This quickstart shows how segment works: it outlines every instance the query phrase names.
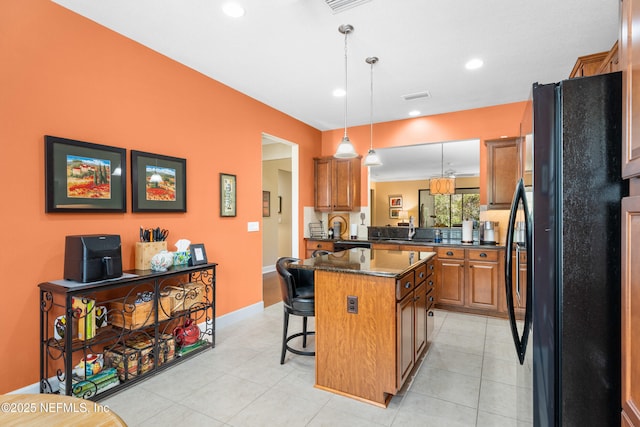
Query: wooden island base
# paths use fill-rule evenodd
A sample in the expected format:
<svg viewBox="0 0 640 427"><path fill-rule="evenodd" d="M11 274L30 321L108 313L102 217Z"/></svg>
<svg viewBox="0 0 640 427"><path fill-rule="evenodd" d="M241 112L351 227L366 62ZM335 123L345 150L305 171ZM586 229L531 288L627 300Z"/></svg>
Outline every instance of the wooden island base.
<svg viewBox="0 0 640 427"><path fill-rule="evenodd" d="M314 269L315 297L316 388L352 398L381 407L387 407L393 396L400 390L416 364L427 348L427 335L433 324L432 310L434 291L434 252L419 252L358 249L349 251L334 253L292 264L292 268Z"/></svg>

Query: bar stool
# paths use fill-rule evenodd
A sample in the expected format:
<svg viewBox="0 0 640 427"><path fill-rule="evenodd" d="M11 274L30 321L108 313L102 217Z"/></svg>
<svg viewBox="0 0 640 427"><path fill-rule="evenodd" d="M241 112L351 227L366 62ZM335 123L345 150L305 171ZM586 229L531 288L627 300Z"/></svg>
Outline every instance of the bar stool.
<svg viewBox="0 0 640 427"><path fill-rule="evenodd" d="M278 273L280 281L284 312L283 338L280 364L283 364L287 350L295 354L309 356L315 356L315 352L295 349L288 345L289 341L297 337L303 336L303 348L306 348L307 342L307 336L315 334L315 331L307 331L307 318L315 316L314 289L314 278L312 270L296 269L287 269L289 262L300 261L296 258L286 257L281 257L276 262L276 269ZM289 315L303 316L303 331L288 336L288 331Z"/></svg>

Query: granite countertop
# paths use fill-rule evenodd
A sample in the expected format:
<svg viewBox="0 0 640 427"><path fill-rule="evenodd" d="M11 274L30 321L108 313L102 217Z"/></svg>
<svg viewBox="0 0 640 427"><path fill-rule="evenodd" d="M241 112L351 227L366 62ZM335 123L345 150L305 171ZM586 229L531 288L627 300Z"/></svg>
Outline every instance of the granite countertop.
<svg viewBox="0 0 640 427"><path fill-rule="evenodd" d="M290 263L290 267L311 270L320 270L389 277L398 277L425 261L435 256L435 252L407 251L396 251L360 248L356 248L348 250Z"/></svg>
<svg viewBox="0 0 640 427"><path fill-rule="evenodd" d="M466 248L500 249L505 247L504 245L488 244L480 244L479 242L469 243L463 243L459 240L451 239L443 239L441 243L436 243L430 239L415 239L411 240L401 239L353 239L349 240L341 239L331 239L313 238L307 237L306 240L339 243L369 243L373 244L377 243L384 244L393 244L410 245L434 247L443 246L449 247L452 246L458 246Z"/></svg>

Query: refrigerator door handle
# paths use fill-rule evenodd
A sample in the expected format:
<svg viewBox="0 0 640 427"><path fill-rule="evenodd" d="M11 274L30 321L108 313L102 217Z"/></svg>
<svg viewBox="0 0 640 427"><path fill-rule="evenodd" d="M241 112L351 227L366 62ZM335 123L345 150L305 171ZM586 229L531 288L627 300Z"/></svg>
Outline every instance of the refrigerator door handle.
<svg viewBox="0 0 640 427"><path fill-rule="evenodd" d="M517 185L511 207L506 239L505 262L505 288L508 314L514 343L519 361L521 365L524 363L530 328L531 318L531 298L527 298L526 303L524 324L522 334L519 333L515 316L515 312L513 296L513 270L512 255L514 242L513 241L514 231L518 207L522 202L525 219L525 246L527 253L527 266L529 267L531 256L531 239L532 233L531 226L531 222L523 179L520 179ZM531 295L531 269L527 268L527 296ZM518 275L519 271L515 273Z"/></svg>

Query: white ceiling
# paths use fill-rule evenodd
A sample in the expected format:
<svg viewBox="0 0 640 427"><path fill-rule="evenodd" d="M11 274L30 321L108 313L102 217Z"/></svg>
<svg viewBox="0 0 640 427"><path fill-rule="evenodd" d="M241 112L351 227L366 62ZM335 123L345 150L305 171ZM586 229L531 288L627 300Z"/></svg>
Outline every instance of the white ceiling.
<svg viewBox="0 0 640 427"><path fill-rule="evenodd" d="M365 57L377 56L381 59L374 67L374 97L373 122L407 119L409 110L419 109L422 116L526 100L533 82L547 83L567 78L578 56L609 50L617 38L619 0L373 0L335 15L324 0L234 0L246 7L246 15L235 20L221 13L221 0L52 0L57 3L320 130L338 129L344 127L344 98L334 98L332 90L344 87L344 37L337 29L342 24L351 24L356 29L348 37L348 127L370 123L370 67ZM468 72L463 65L472 57L482 57L485 66L478 70ZM431 98L407 101L402 96L429 90Z"/></svg>

